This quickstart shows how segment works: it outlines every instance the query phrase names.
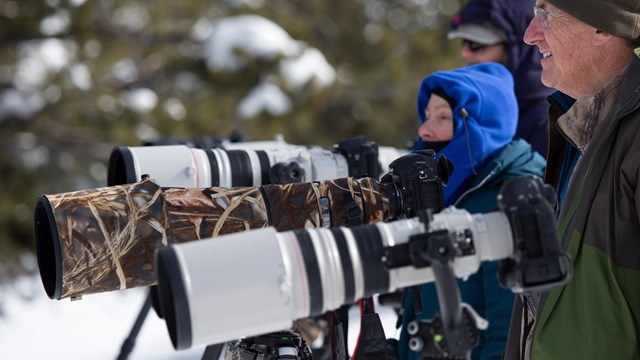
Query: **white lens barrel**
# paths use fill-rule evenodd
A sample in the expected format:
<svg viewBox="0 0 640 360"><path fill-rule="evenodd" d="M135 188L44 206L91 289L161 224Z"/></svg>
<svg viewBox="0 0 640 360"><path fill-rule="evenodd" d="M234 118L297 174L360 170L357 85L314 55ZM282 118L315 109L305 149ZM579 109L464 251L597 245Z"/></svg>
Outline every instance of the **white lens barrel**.
<svg viewBox="0 0 640 360"><path fill-rule="evenodd" d="M433 271L429 268L415 268L411 266L388 269L384 260L388 249L408 244L411 236L425 233L424 224L417 219L413 219L348 228L316 229L300 230L278 233L272 228L268 228L221 236L214 239L171 246L160 250L157 257L160 298L171 339L177 349L184 349L194 345L220 343L246 336L254 336L286 329L297 319L318 315L356 301L364 296L395 291L400 288L434 281ZM472 215L464 210L449 208L433 217L429 224L429 231L447 230L454 245L471 241L475 251L455 258L452 264L457 277L462 277L477 272L481 261L502 259L513 255L513 244L510 225L503 213Z"/></svg>
<svg viewBox="0 0 640 360"><path fill-rule="evenodd" d="M513 253L513 240L509 221L505 215L500 212L484 214L478 214L472 215L464 210L453 207L449 207L434 216L429 225L430 231L441 230L447 230L453 234L459 233L467 229L471 230L473 236L473 240L477 256L468 256L456 258L454 265L454 271L457 277L465 277L477 272L481 261L491 261L508 257Z"/></svg>
<svg viewBox="0 0 640 360"><path fill-rule="evenodd" d="M277 238L278 234L272 227L254 231L219 237L210 241L192 242L170 247L158 255L158 268L165 271L158 274L165 280L159 286L163 311L168 324L173 321L174 327L169 330L175 349L185 349L198 344L215 344L251 334L256 335L289 328L293 319L291 291L293 285L287 275ZM176 256L179 266L167 269L167 259ZM167 291L171 292L171 299L167 299ZM176 306L167 306L169 301Z"/></svg>
<svg viewBox="0 0 640 360"><path fill-rule="evenodd" d="M233 142L223 141L221 148L227 150L261 150L268 151L280 149L284 147L291 146L283 140L275 140L273 141L257 141L237 142Z"/></svg>
<svg viewBox="0 0 640 360"><path fill-rule="evenodd" d="M148 175L157 181L163 186L188 187L209 187L211 183L209 162L203 150L191 148L183 145L171 145L169 146L127 147L117 147L112 153L109 163L109 185L118 185L140 181L142 175Z"/></svg>
<svg viewBox="0 0 640 360"><path fill-rule="evenodd" d="M264 149L260 149L253 143L240 143L227 149L201 149L191 148L184 145L127 147L118 147L113 150L109 161L108 186L138 182L144 173L155 179L160 186L173 187L206 188L216 186L227 188L241 186L258 186L274 183L270 177L270 169L277 164L297 164L305 175L298 180L305 182L331 180L350 176L346 159L342 156L320 148L291 145L285 143L267 142ZM241 144L245 144L245 148L241 149Z"/></svg>
<svg viewBox="0 0 640 360"><path fill-rule="evenodd" d="M218 166L210 166L211 170L215 172L214 177L217 175L218 182L211 186L231 187L232 181L231 166L229 158L226 151L218 149L211 149L208 151L208 155L213 156L211 163Z"/></svg>
<svg viewBox="0 0 640 360"><path fill-rule="evenodd" d="M479 214L473 215L474 238L479 239L476 241L481 257L482 261L494 261L507 258L514 254L514 240L509 221L504 212L494 212L481 215Z"/></svg>
<svg viewBox="0 0 640 360"><path fill-rule="evenodd" d="M402 220L386 223L379 223L375 225L379 228L382 235L385 246L391 247L408 243L410 236L421 234L425 232L424 224L417 218ZM390 287L386 292L393 292L401 288L434 281L433 272L428 268L415 268L411 266L389 269Z"/></svg>
<svg viewBox="0 0 640 360"><path fill-rule="evenodd" d="M344 156L335 153L330 151L315 147L309 149L308 152L310 156L310 167L309 178L313 181L331 180L350 176L349 175L349 167L347 161Z"/></svg>

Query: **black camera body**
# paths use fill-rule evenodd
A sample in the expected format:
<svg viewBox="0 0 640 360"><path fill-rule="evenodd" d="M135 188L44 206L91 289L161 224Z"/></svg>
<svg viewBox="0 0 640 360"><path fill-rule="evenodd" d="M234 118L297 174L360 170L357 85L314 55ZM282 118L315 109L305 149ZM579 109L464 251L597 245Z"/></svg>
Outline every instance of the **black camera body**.
<svg viewBox="0 0 640 360"><path fill-rule="evenodd" d="M557 236L555 216L549 209L555 202L554 192L552 188L538 179L532 177L527 181L520 180L506 182L498 195L498 206L507 216L511 225L514 243L514 256L500 261L498 276L502 286L516 292L530 292L548 289L549 285L566 283L571 278L571 272L567 273L566 270L571 270L569 258L562 250Z"/></svg>
<svg viewBox="0 0 640 360"><path fill-rule="evenodd" d="M389 166L389 173L382 176L381 182L394 185L396 197L402 199L402 211L398 212L406 218L411 218L417 215L418 210L430 209L434 212L439 212L444 206L444 198L442 186L447 184L453 169L453 165L443 154L436 158L435 152L429 149L419 151L413 154L406 155L391 162Z"/></svg>

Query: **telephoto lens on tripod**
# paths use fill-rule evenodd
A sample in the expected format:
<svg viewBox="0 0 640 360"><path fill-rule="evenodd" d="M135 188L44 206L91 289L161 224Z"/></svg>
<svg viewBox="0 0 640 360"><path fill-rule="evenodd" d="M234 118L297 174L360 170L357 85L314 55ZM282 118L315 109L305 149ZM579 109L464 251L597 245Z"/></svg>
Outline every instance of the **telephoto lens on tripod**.
<svg viewBox="0 0 640 360"><path fill-rule="evenodd" d="M331 150L326 150L316 146L309 147L289 144L283 141L267 141L232 143L221 143L222 148L211 148L201 149L180 144L161 146L121 147L114 148L110 156L108 168L108 186L132 183L137 182L144 173L152 177L162 186L203 188L217 186L225 187L254 186L328 180L347 177L361 177L366 176L378 179L380 175L386 173L390 162L408 153L408 151L387 147L381 147L361 136L343 140L335 144Z"/></svg>
<svg viewBox="0 0 640 360"><path fill-rule="evenodd" d="M455 276L461 277L476 273L481 262L508 259L511 265L502 269L503 284L517 291L548 288L566 282L571 264L560 249L555 228L555 221L543 183L538 179L524 178L514 186L505 187L498 197L501 211L472 215L466 211L450 207L435 215L360 226L351 228L307 229L279 232L272 227L222 236L214 240L174 245L160 249L157 256L158 286L162 310L173 345L178 350L201 344L216 344L247 336L252 336L288 329L294 320L315 316L378 293L389 293L401 288L434 281L434 274L425 255L436 239L446 246L443 250L452 251Z"/></svg>
<svg viewBox="0 0 640 360"><path fill-rule="evenodd" d="M388 183L369 178L345 178L320 182L233 188L163 188L151 179L132 184L41 196L36 202L34 219L38 265L45 290L50 298L57 299L156 284L155 251L161 247L269 226L282 231L301 228L351 226L386 221L416 214L416 204L428 204L433 208L442 208L442 184L447 182L451 163L444 157L437 158L433 152L405 155L414 160L393 162Z"/></svg>

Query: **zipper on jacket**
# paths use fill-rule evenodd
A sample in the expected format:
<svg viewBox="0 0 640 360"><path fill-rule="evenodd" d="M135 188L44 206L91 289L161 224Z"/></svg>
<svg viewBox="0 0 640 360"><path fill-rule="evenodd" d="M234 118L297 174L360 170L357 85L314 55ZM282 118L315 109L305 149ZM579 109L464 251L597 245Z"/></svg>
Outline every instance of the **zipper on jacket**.
<svg viewBox="0 0 640 360"><path fill-rule="evenodd" d="M467 195L483 186L487 182L495 175L497 170L495 169L494 169L484 178L482 180L479 184L467 190L462 194L458 197L458 199L454 202L453 206L457 207L457 206Z"/></svg>
<svg viewBox="0 0 640 360"><path fill-rule="evenodd" d="M524 340L526 345L524 351L522 358L526 355L526 360L532 360L532 346L534 334L536 328L538 323L538 312L536 308L531 305L532 301L529 295L524 295L526 310L532 314L533 322ZM528 323L528 318L526 319Z"/></svg>

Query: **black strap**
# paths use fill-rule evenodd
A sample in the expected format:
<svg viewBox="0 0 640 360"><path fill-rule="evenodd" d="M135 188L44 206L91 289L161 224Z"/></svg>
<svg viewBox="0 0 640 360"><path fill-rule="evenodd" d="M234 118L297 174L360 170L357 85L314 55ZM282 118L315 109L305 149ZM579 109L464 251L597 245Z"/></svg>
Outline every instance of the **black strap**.
<svg viewBox="0 0 640 360"><path fill-rule="evenodd" d="M331 336L332 341L331 346L332 356L332 360L348 360L349 358L347 350L346 336L345 336L343 323L341 321L331 329ZM330 316L335 316L334 314L330 314Z"/></svg>
<svg viewBox="0 0 640 360"><path fill-rule="evenodd" d="M386 338L380 317L375 311L373 297L368 297L360 300L361 312L361 327L357 346L352 357L354 360L387 360L387 355Z"/></svg>
<svg viewBox="0 0 640 360"><path fill-rule="evenodd" d="M363 211L357 204L352 196L350 192L346 192L344 198L343 204L347 217L345 226L349 227L358 226L364 225L364 215Z"/></svg>
<svg viewBox="0 0 640 360"><path fill-rule="evenodd" d="M411 287L412 292L413 304L413 312L414 310L413 316L422 312L422 307L420 293L420 287L421 286L417 285Z"/></svg>
<svg viewBox="0 0 640 360"><path fill-rule="evenodd" d="M398 340L394 338L391 338L387 339L387 356L388 360L399 360L398 345Z"/></svg>
<svg viewBox="0 0 640 360"><path fill-rule="evenodd" d="M361 300L361 315L366 315L373 314L375 313L374 302L373 297L366 297Z"/></svg>
<svg viewBox="0 0 640 360"><path fill-rule="evenodd" d="M330 327L330 338L333 342L331 351L333 356L332 360L348 360L349 356L347 348L348 340L348 324L349 320L348 315L348 311L351 305L343 305L343 306L334 311L330 312L328 315L333 323L333 326Z"/></svg>
<svg viewBox="0 0 640 360"><path fill-rule="evenodd" d="M363 304L361 308L361 327L358 341L358 345L355 350L352 358L356 360L387 360L387 354L386 339L379 315L373 311L370 304ZM364 303L368 303L367 298L361 302Z"/></svg>

